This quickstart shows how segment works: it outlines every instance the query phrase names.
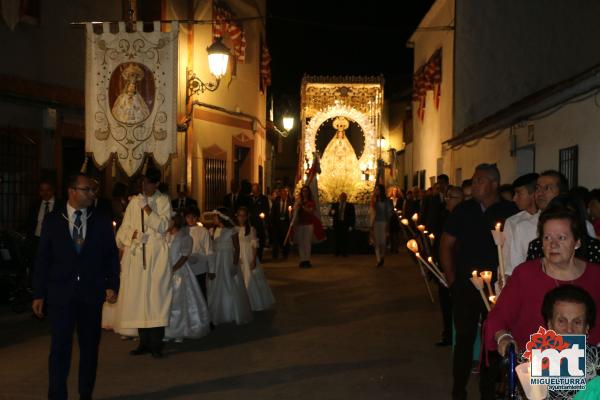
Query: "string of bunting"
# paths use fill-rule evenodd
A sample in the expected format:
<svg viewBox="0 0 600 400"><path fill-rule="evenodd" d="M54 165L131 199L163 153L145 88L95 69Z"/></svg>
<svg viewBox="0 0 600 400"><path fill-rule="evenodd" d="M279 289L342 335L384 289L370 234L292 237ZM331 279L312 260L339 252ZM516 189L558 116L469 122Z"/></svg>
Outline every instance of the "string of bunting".
<svg viewBox="0 0 600 400"><path fill-rule="evenodd" d="M437 110L439 107L439 101L441 93L442 67L442 51L441 48L436 50L426 63L421 66L413 75L413 90L412 99L414 102L418 102L417 113L418 118L423 122L424 116L427 91L433 90L434 94L434 103Z"/></svg>

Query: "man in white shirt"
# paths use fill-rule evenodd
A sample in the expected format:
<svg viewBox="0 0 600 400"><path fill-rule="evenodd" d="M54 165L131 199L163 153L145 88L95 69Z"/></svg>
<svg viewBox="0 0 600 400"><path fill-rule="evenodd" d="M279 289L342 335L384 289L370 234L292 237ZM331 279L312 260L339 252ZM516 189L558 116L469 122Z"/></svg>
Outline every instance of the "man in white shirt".
<svg viewBox="0 0 600 400"><path fill-rule="evenodd" d="M505 240L503 248L503 254L505 262L505 271L506 275L511 275L513 270L520 264L526 260L529 242L537 237L537 226L540 212L536 205L535 198L536 186L539 175L536 173L530 173L519 177L513 183L513 187L515 192L513 200L521 211L507 219L504 226L504 234Z"/></svg>
<svg viewBox="0 0 600 400"><path fill-rule="evenodd" d="M36 202L30 216L30 233L35 239L39 239L41 235L42 224L46 215L58 208L60 208L55 196L55 190L53 184L47 181L42 181L39 186L39 194L40 200Z"/></svg>

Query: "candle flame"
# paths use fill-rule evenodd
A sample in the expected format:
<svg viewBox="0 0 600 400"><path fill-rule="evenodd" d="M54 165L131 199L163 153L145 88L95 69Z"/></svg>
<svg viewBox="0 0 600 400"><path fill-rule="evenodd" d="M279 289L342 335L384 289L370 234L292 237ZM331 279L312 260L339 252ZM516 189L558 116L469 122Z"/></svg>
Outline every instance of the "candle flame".
<svg viewBox="0 0 600 400"><path fill-rule="evenodd" d="M427 258L429 259L427 259L429 263L433 263L433 259L430 255L430 257Z"/></svg>
<svg viewBox="0 0 600 400"><path fill-rule="evenodd" d="M474 277L474 278L478 276L478 272L477 270L473 270L472 273L472 277Z"/></svg>
<svg viewBox="0 0 600 400"><path fill-rule="evenodd" d="M435 238L435 236L432 232L430 235L429 233L429 238L432 240L436 239Z"/></svg>
<svg viewBox="0 0 600 400"><path fill-rule="evenodd" d="M413 222L417 222L419 217L418 214L419 213L414 213L412 217L411 218Z"/></svg>
<svg viewBox="0 0 600 400"><path fill-rule="evenodd" d="M496 300L496 296L492 295L488 297L490 302L494 304L495 304Z"/></svg>
<svg viewBox="0 0 600 400"><path fill-rule="evenodd" d="M203 224L201 222L197 222L197 226L202 227L203 227Z"/></svg>
<svg viewBox="0 0 600 400"><path fill-rule="evenodd" d="M113 221L112 223L113 227L116 227L116 221Z"/></svg>
<svg viewBox="0 0 600 400"><path fill-rule="evenodd" d="M417 228L420 232L424 232L425 230L425 226L423 225L418 225Z"/></svg>
<svg viewBox="0 0 600 400"><path fill-rule="evenodd" d="M495 230L498 231L502 230L501 229L502 224L499 221L495 226Z"/></svg>
<svg viewBox="0 0 600 400"><path fill-rule="evenodd" d="M262 211L259 215L260 218L263 219L265 218L265 215Z"/></svg>
<svg viewBox="0 0 600 400"><path fill-rule="evenodd" d="M408 226L409 222L408 219L404 218L405 219L401 219L401 223L406 226Z"/></svg>
<svg viewBox="0 0 600 400"><path fill-rule="evenodd" d="M408 241L406 245L408 249L414 253L418 254L419 248L417 243L416 240L412 239Z"/></svg>

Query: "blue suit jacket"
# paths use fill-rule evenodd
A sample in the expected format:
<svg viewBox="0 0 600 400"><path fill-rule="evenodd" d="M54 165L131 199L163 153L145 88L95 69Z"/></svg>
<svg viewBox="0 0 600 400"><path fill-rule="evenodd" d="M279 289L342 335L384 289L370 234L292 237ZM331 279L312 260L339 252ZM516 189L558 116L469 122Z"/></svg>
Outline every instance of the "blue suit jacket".
<svg viewBox="0 0 600 400"><path fill-rule="evenodd" d="M33 282L35 299L44 299L51 304L63 305L71 301L74 297L87 303L101 303L105 297L105 289L111 289L117 291L119 287L119 258L111 221L108 215L98 210L88 210L88 215L85 241L80 254L77 254L69 228L66 205L45 216L37 256Z"/></svg>

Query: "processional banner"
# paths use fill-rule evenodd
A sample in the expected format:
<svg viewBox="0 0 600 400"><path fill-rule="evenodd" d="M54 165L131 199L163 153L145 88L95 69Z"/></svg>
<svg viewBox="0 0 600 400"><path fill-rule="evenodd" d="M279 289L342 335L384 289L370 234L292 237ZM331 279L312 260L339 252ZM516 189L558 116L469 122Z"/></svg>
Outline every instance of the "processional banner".
<svg viewBox="0 0 600 400"><path fill-rule="evenodd" d="M128 176L133 176L142 164L146 155L152 155L156 163L162 166L168 162L171 155L176 152L177 114L177 50L178 22L171 23L171 32L160 32L160 22L154 22L152 32L143 32L143 22L136 22L136 31L127 33L124 22L119 22L117 32L110 32L110 23L102 23L102 33L95 33L91 23L86 24L86 152L92 155L96 164L103 166L114 157Z"/></svg>

